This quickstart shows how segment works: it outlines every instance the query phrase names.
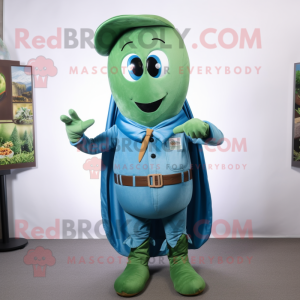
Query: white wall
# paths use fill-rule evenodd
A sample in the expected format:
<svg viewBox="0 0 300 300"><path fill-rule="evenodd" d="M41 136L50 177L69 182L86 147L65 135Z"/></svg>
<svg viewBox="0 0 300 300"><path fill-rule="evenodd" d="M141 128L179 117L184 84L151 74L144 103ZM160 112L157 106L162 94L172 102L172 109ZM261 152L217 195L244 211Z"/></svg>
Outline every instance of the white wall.
<svg viewBox="0 0 300 300"><path fill-rule="evenodd" d="M113 16L124 14L158 14L170 20L181 33L186 28L191 28L185 40L194 71L191 76L188 98L195 117L211 121L219 127L229 141L246 139L247 151L236 152L228 151L205 152L207 164L212 164L212 170L208 170L213 202L214 220L224 220L229 223L231 229L235 218L242 226L251 219L254 237L300 237L299 199L300 171L290 167L293 90L293 63L300 61L299 16L300 2L295 0L249 1L232 0L172 1L109 1L11 0L4 3L4 40L13 59L19 60L24 64L40 55L53 60L59 72L56 76L48 79L48 88L35 88L34 93L36 120L37 168L14 171L8 180L9 210L11 221L10 234L14 235L14 220L25 220L30 227L25 232L33 239L31 231L36 226L45 230L55 224L55 219L59 219L61 237L63 220L70 219L77 224L79 219L89 220L93 226L100 218L100 180L89 179L88 171L83 171L83 164L90 156L78 152L69 145L64 126L59 119L60 115L67 113L69 108L75 109L82 119L95 118L96 124L86 132L90 138L104 131L110 95L110 91L107 76L100 73L100 67L107 65L107 58L99 56L94 49L87 48L64 49L62 36L62 49L51 49L46 45L42 50L32 47L32 39L36 36L48 37L56 34L58 28L74 28L79 35L81 28L90 28L94 30L104 21ZM261 38L261 50L255 42L251 50L247 45L242 50L238 45L231 49L225 49L218 43L218 35L224 28L231 28L237 33L240 42L242 28L246 28L250 36L257 27ZM30 50L21 45L17 50L15 46L15 28L28 29ZM216 28L218 33L207 35L206 41L217 45L216 49L208 49L199 43L199 35L207 28ZM85 65L89 74L69 75L70 66L77 66L80 72ZM252 70L251 74L234 74L233 69L237 66L244 68L248 65ZM240 170L228 170L229 164L240 165ZM216 170L215 164L225 165L226 170ZM220 235L224 232L224 225L219 225L217 231ZM205 74L206 66L213 68L211 75ZM204 75L197 74L197 66L202 66ZM228 33L223 40L229 44L232 40ZM97 67L97 75L91 75L93 66ZM231 73L225 74L225 66L230 67ZM218 76L215 66L222 67ZM261 67L258 75L254 67ZM197 49L192 48L193 43L198 45ZM93 228L90 235L96 237Z"/></svg>

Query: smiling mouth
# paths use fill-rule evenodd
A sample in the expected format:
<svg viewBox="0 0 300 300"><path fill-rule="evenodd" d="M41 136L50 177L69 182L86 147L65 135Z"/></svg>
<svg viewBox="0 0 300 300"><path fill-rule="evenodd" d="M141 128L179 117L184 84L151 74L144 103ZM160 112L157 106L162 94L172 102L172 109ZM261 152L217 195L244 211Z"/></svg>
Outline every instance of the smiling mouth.
<svg viewBox="0 0 300 300"><path fill-rule="evenodd" d="M139 108L140 109L144 112L149 113L153 112L157 110L161 104L163 100L167 95L167 93L164 97L154 102L148 103L141 103L135 102L135 103Z"/></svg>

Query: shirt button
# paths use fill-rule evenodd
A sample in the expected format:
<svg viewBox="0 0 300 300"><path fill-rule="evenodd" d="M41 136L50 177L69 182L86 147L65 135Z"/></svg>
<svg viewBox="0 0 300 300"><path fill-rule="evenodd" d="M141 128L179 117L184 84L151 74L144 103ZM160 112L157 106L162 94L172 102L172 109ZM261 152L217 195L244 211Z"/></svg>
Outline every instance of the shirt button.
<svg viewBox="0 0 300 300"><path fill-rule="evenodd" d="M150 142L154 142L154 140L151 136L150 141Z"/></svg>
<svg viewBox="0 0 300 300"><path fill-rule="evenodd" d="M151 154L151 158L154 158L152 159L156 158L156 155L155 154Z"/></svg>

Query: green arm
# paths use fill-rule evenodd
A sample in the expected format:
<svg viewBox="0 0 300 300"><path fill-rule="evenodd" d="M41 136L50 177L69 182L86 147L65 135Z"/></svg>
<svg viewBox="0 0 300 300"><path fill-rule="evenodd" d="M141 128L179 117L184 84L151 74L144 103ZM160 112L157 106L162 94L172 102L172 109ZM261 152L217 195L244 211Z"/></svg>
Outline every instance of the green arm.
<svg viewBox="0 0 300 300"><path fill-rule="evenodd" d="M184 133L192 138L199 138L203 139L208 137L210 128L208 124L198 119L194 118L178 126L173 129L173 133L175 134L184 132Z"/></svg>
<svg viewBox="0 0 300 300"><path fill-rule="evenodd" d="M60 118L61 121L65 123L66 127L67 134L70 141L73 143L77 142L82 136L85 131L91 126L95 123L94 119L90 119L86 121L82 121L78 116L76 112L72 109L69 110L70 117L63 115Z"/></svg>

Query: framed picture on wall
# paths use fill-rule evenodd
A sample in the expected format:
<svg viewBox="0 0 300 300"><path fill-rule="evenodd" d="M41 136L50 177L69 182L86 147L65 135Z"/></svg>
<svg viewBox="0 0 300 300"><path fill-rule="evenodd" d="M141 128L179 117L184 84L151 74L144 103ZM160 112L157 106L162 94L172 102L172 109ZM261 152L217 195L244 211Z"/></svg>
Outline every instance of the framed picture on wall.
<svg viewBox="0 0 300 300"><path fill-rule="evenodd" d="M300 63L295 63L294 66L294 91L293 96L294 94L293 112L292 117L293 121L292 142L292 166L296 167L300 167Z"/></svg>
<svg viewBox="0 0 300 300"><path fill-rule="evenodd" d="M32 67L21 65L17 62L11 61L0 61L0 170L6 170L19 168L32 167L36 166L35 152L34 123L33 96L32 85Z"/></svg>

